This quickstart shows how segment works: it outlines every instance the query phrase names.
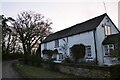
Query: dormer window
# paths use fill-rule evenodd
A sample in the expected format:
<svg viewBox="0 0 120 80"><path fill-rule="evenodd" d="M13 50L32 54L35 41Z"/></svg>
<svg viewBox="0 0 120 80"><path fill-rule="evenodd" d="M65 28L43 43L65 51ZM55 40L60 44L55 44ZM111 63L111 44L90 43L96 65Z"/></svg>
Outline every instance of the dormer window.
<svg viewBox="0 0 120 80"><path fill-rule="evenodd" d="M105 36L112 34L111 33L111 31L110 26L106 25L104 26L105 32Z"/></svg>

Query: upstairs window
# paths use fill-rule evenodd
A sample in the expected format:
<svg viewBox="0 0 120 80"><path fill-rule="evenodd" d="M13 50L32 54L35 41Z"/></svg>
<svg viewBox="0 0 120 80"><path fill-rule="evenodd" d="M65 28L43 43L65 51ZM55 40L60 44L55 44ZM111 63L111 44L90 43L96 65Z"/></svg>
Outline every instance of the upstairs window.
<svg viewBox="0 0 120 80"><path fill-rule="evenodd" d="M55 48L59 47L59 40L55 40Z"/></svg>
<svg viewBox="0 0 120 80"><path fill-rule="evenodd" d="M87 55L85 56L90 57L91 57L91 46L86 46L86 53Z"/></svg>
<svg viewBox="0 0 120 80"><path fill-rule="evenodd" d="M47 43L44 43L44 49L47 49Z"/></svg>
<svg viewBox="0 0 120 80"><path fill-rule="evenodd" d="M111 34L111 31L110 26L105 25L104 29L105 27L105 34L106 36Z"/></svg>

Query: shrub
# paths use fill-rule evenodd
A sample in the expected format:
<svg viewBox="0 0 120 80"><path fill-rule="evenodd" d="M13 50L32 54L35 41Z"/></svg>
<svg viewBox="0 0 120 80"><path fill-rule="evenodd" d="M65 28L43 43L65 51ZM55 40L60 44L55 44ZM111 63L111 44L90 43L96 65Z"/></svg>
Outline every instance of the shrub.
<svg viewBox="0 0 120 80"><path fill-rule="evenodd" d="M73 45L70 49L72 53L72 55L75 60L76 63L78 60L78 59L83 58L84 58L85 54L85 46L82 44L75 44L77 45Z"/></svg>
<svg viewBox="0 0 120 80"><path fill-rule="evenodd" d="M43 54L47 54L49 58L50 59L54 53L54 51L52 50L43 50L42 52Z"/></svg>
<svg viewBox="0 0 120 80"><path fill-rule="evenodd" d="M17 59L22 58L22 54L18 53L14 53L13 55L13 53L9 53L7 54L3 53L2 56L2 60L13 60Z"/></svg>
<svg viewBox="0 0 120 80"><path fill-rule="evenodd" d="M36 55L24 55L24 57L20 59L19 60L20 63L22 63L35 66L41 66L41 62L43 61L41 57L40 59L40 56Z"/></svg>
<svg viewBox="0 0 120 80"><path fill-rule="evenodd" d="M75 62L68 57L64 59L63 63L73 63Z"/></svg>

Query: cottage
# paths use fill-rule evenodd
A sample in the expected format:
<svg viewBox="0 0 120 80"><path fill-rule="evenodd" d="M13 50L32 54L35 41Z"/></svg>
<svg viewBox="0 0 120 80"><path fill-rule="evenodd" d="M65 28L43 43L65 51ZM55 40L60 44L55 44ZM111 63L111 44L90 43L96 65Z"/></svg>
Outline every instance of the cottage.
<svg viewBox="0 0 120 80"><path fill-rule="evenodd" d="M41 44L41 52L44 50L57 50L58 52L58 54L56 54L52 55L52 58L55 58L55 62L59 62L63 61L66 57L70 57L71 56L71 52L70 48L74 45L78 44L82 44L85 45L85 55L84 59L87 61L89 61L96 60L98 65L111 65L116 63L118 62L113 62L111 57L110 56L110 51L115 49L115 45L114 47L116 41L108 41L109 38L115 36L119 34L119 31L114 24L107 14L105 12L105 14L98 16L82 23L74 25L74 26L68 28L54 33L49 35L49 36L45 38L45 39ZM43 59L47 59L49 57L45 54L41 53L41 56Z"/></svg>

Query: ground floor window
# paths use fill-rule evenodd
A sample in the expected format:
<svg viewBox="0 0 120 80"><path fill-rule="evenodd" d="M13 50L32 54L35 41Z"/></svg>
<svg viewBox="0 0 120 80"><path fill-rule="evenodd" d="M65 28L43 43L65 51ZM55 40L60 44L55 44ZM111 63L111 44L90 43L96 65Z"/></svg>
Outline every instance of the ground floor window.
<svg viewBox="0 0 120 80"><path fill-rule="evenodd" d="M89 45L90 46L86 46L86 56L87 58L91 58L91 46Z"/></svg>
<svg viewBox="0 0 120 80"><path fill-rule="evenodd" d="M59 60L63 60L64 58L63 54L59 54Z"/></svg>
<svg viewBox="0 0 120 80"><path fill-rule="evenodd" d="M110 55L114 50L114 45L112 44L108 44L110 45L106 45L104 46L105 50L105 56L110 56Z"/></svg>
<svg viewBox="0 0 120 80"><path fill-rule="evenodd" d="M53 54L52 58L55 60L57 60L57 54Z"/></svg>

